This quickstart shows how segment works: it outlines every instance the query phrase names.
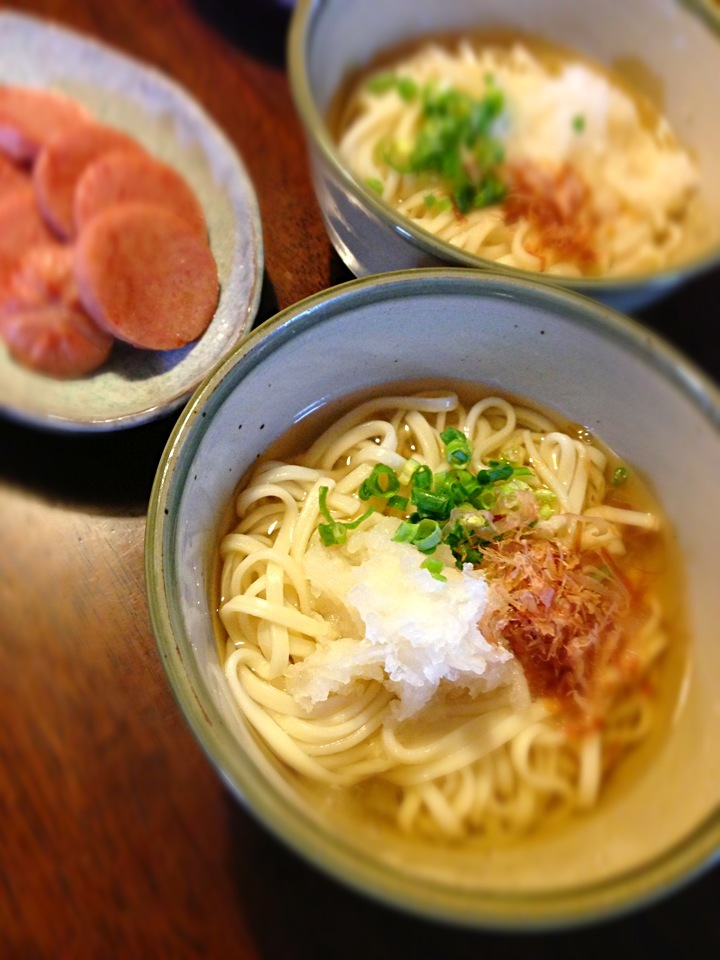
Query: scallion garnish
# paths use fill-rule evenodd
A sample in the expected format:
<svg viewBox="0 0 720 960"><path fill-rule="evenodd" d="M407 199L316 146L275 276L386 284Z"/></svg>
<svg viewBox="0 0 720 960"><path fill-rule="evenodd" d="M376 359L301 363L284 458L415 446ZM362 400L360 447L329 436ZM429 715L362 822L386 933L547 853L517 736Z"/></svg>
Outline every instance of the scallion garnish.
<svg viewBox="0 0 720 960"><path fill-rule="evenodd" d="M377 94L383 94L395 89L403 100L409 101L415 98L419 91L417 83L412 79L408 77L400 77L393 73L389 72L384 72L371 77L366 84L367 89L372 93Z"/></svg>
<svg viewBox="0 0 720 960"><path fill-rule="evenodd" d="M371 506L359 517L352 521L344 522L334 520L327 505L327 498L329 490L328 486L320 486L318 496L319 510L327 522L318 524L318 533L324 546L345 544L347 537L347 531L356 528L375 511Z"/></svg>
<svg viewBox="0 0 720 960"><path fill-rule="evenodd" d="M447 462L454 466L463 466L469 462L472 456L472 448L466 436L459 429L450 426L439 435L445 446L445 453Z"/></svg>
<svg viewBox="0 0 720 960"><path fill-rule="evenodd" d="M437 175L461 213L503 201L507 188L498 170L505 157L503 146L493 135L493 125L504 111L504 95L489 75L484 96L477 100L463 91L430 83L421 90L422 106L419 128L415 140L409 150L396 144L386 144L381 148L385 161L394 169L402 173L428 173ZM395 86L405 99L413 99L419 91L414 83L406 78L389 77L381 74L372 79L368 85L371 92L383 93Z"/></svg>
<svg viewBox="0 0 720 960"><path fill-rule="evenodd" d="M431 557L427 557L420 565L421 568L428 570L434 579L445 582L447 581L447 577L442 574L444 567L443 563L439 559Z"/></svg>
<svg viewBox="0 0 720 960"><path fill-rule="evenodd" d="M442 531L438 521L427 518L423 518L416 522L411 520L402 522L392 539L397 542L406 542L413 543L423 553L432 553L441 541Z"/></svg>
<svg viewBox="0 0 720 960"><path fill-rule="evenodd" d="M452 202L448 196L438 198L438 197L433 194L427 194L424 198L424 202L427 209L432 212L441 213L451 208Z"/></svg>
<svg viewBox="0 0 720 960"><path fill-rule="evenodd" d="M358 492L359 499L366 501L374 496L386 498L396 493L400 487L400 483L394 471L390 467L380 463L375 465L371 473L361 485Z"/></svg>
<svg viewBox="0 0 720 960"><path fill-rule="evenodd" d="M502 463L498 461L489 461L489 469L480 470L477 475L478 484L485 485L508 479L513 476L515 470L525 470L528 468L514 468L510 463Z"/></svg>
<svg viewBox="0 0 720 960"><path fill-rule="evenodd" d="M412 503L412 512L400 522L392 539L397 542L412 543L421 553L432 554L441 543L447 544L459 568L468 563L478 567L482 562L482 553L486 546L503 538L508 530L518 528L515 522L505 526L499 522L521 509L520 495L527 491L537 499L538 513L525 519L525 527L530 530L539 519L548 519L557 509L556 496L546 488L534 489L520 478L536 475L529 467L516 465L506 460L491 460L475 475L465 467L472 457L472 448L467 438L458 428L448 427L441 434L450 468L436 473L413 458L408 458L397 473L385 464L377 464L358 490L358 497L363 500L374 498L385 502L387 509L406 513ZM320 511L327 522L317 526L324 545L340 544L346 541L348 531L354 529L374 511L370 508L353 522L334 521L327 507L328 487L321 487L319 495ZM409 491L409 496L397 492L403 487Z"/></svg>
<svg viewBox="0 0 720 960"><path fill-rule="evenodd" d="M613 471L612 478L612 483L615 485L620 485L626 482L630 478L629 470L624 466L619 466Z"/></svg>
<svg viewBox="0 0 720 960"><path fill-rule="evenodd" d="M382 94L388 92L396 86L397 82L397 75L391 72L384 72L375 75L368 80L366 86L367 90L375 94Z"/></svg>
<svg viewBox="0 0 720 960"><path fill-rule="evenodd" d="M413 490L428 489L432 488L433 476L431 469L426 465L420 465L414 471L411 478L411 482Z"/></svg>
<svg viewBox="0 0 720 960"><path fill-rule="evenodd" d="M401 486L407 485L410 481L415 471L420 465L419 461L413 458L408 458L399 473L398 478Z"/></svg>

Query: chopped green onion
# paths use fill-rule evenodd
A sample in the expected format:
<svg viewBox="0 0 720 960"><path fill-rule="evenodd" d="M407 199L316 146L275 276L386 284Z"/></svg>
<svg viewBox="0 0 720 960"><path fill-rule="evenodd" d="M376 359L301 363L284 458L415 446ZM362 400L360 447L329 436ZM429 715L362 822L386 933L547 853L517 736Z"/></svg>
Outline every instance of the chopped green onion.
<svg viewBox="0 0 720 960"><path fill-rule="evenodd" d="M428 82L422 91L421 116L414 142L407 146L399 144L384 144L380 152L390 167L402 173L427 173L438 174L460 213L466 214L472 209L503 201L507 188L498 172L504 157L503 145L493 135L493 125L504 111L504 95L492 80L488 80L483 97L476 99L462 91ZM375 85L390 89L394 84L401 96L411 100L417 93L417 86L406 79L383 80L381 75L375 80Z"/></svg>
<svg viewBox="0 0 720 960"><path fill-rule="evenodd" d="M413 489L429 489L432 487L433 479L433 475L431 469L426 465L419 465L412 475L411 480Z"/></svg>
<svg viewBox="0 0 720 960"><path fill-rule="evenodd" d="M402 521L392 538L393 541L398 542L411 542L413 541L418 524L410 521Z"/></svg>
<svg viewBox="0 0 720 960"><path fill-rule="evenodd" d="M433 194L427 194L424 198L425 205L429 211L434 211L438 213L442 213L451 208L452 202L450 198L446 196L439 198Z"/></svg>
<svg viewBox="0 0 720 960"><path fill-rule="evenodd" d="M391 72L384 72L371 77L367 82L366 87L369 92L376 94L381 94L389 91L395 87L397 83L397 78L395 74Z"/></svg>
<svg viewBox="0 0 720 960"><path fill-rule="evenodd" d="M579 134L583 132L585 128L586 122L584 115L578 114L573 117L572 122L572 127L574 131Z"/></svg>
<svg viewBox="0 0 720 960"><path fill-rule="evenodd" d="M410 78L406 77L398 78L397 85L397 89L400 96L404 101L409 101L415 98L419 91L417 83Z"/></svg>
<svg viewBox="0 0 720 960"><path fill-rule="evenodd" d="M428 490L413 488L411 500L416 507L419 514L424 517L428 516L433 518L444 519L448 518L453 505L453 501L449 495L444 495L435 493Z"/></svg>
<svg viewBox="0 0 720 960"><path fill-rule="evenodd" d="M410 520L402 522L392 538L393 541L413 543L421 552L433 552L441 540L442 531L438 522L429 518L424 518L417 522Z"/></svg>
<svg viewBox="0 0 720 960"><path fill-rule="evenodd" d="M320 523L318 526L318 532L324 546L328 546L345 543L347 538L347 533L346 529L342 523L330 523L326 524Z"/></svg>
<svg viewBox="0 0 720 960"><path fill-rule="evenodd" d="M320 512L330 524L334 522L327 506L327 498L329 490L328 486L321 486L319 490L318 500Z"/></svg>
<svg viewBox="0 0 720 960"><path fill-rule="evenodd" d="M401 486L408 484L417 468L422 464L413 458L408 458L397 476Z"/></svg>
<svg viewBox="0 0 720 960"><path fill-rule="evenodd" d="M494 506L497 500L497 493L493 488L483 490L478 499L481 508L487 510L491 510Z"/></svg>
<svg viewBox="0 0 720 960"><path fill-rule="evenodd" d="M385 72L376 75L368 80L366 87L370 92L378 95L383 94L395 89L403 100L409 101L415 98L419 92L417 83L412 78L406 77L399 77L395 74L391 72Z"/></svg>
<svg viewBox="0 0 720 960"><path fill-rule="evenodd" d="M477 481L482 485L487 485L495 482L499 480L509 479L513 475L514 469L511 464L507 463L501 464L496 461L490 461L489 465L491 469L484 469L479 471L477 475Z"/></svg>
<svg viewBox="0 0 720 960"><path fill-rule="evenodd" d="M422 552L432 552L440 542L442 533L440 526L437 521L429 519L422 519L418 525L413 542L416 547Z"/></svg>
<svg viewBox="0 0 720 960"><path fill-rule="evenodd" d="M619 466L613 471L612 478L612 483L615 485L620 485L626 482L629 478L630 474L628 469L624 466Z"/></svg>
<svg viewBox="0 0 720 960"><path fill-rule="evenodd" d="M387 503L388 508L396 509L402 511L406 510L410 498L402 496L394 495L388 498Z"/></svg>
<svg viewBox="0 0 720 960"><path fill-rule="evenodd" d="M420 565L420 567L429 571L433 578L447 583L447 577L442 574L442 570L444 569L444 564L438 558L427 557Z"/></svg>
<svg viewBox="0 0 720 960"><path fill-rule="evenodd" d="M459 429L450 426L439 435L445 446L446 461L455 466L462 466L470 461L472 454L472 449L466 436Z"/></svg>
<svg viewBox="0 0 720 960"><path fill-rule="evenodd" d="M355 529L363 522L372 515L375 511L373 507L368 507L363 514L354 520L350 522L344 522L343 525L349 530Z"/></svg>
<svg viewBox="0 0 720 960"><path fill-rule="evenodd" d="M359 488L358 495L361 500L367 500L374 496L381 497L388 497L393 495L399 490L400 484L396 475L392 469L384 464L380 463L375 465L371 473Z"/></svg>
<svg viewBox="0 0 720 960"><path fill-rule="evenodd" d="M336 521L332 518L327 505L327 498L329 490L328 486L320 486L318 494L319 510L328 522L318 524L318 533L323 544L327 546L344 544L347 539L347 531L356 528L374 512L374 508L370 507L359 517L353 521L347 522Z"/></svg>
<svg viewBox="0 0 720 960"><path fill-rule="evenodd" d="M367 178L365 181L366 185L372 190L379 195L382 195L384 188L382 181L376 178Z"/></svg>

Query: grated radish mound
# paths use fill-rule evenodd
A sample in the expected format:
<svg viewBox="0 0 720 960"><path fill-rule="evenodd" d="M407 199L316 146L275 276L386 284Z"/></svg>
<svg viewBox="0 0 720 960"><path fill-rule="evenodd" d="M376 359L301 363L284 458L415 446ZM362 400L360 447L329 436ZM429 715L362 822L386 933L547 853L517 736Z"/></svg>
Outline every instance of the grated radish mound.
<svg viewBox="0 0 720 960"><path fill-rule="evenodd" d="M337 628L340 638L319 642L315 651L287 671L287 691L306 709L359 679L377 679L397 696L396 715L399 720L412 715L428 703L443 680L449 680L478 694L518 680L511 651L487 642L477 626L486 606L488 586L481 574L468 565L461 571L446 565L447 583L436 579L420 565L424 558L413 545L391 541L399 522L386 517L353 533L345 545L326 548L317 541L311 544L305 557L305 568L318 609Z"/></svg>

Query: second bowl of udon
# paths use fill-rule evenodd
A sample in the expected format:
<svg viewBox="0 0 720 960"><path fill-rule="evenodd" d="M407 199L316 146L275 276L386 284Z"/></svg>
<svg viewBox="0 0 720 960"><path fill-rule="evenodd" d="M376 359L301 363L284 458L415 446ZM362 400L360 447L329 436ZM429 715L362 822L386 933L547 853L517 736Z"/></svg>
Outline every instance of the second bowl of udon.
<svg viewBox="0 0 720 960"><path fill-rule="evenodd" d="M362 4L301 0L295 10L289 44L290 78L297 108L305 130L315 188L330 237L343 260L359 276L395 269L443 264L483 268L550 281L626 310L652 302L689 277L720 263L720 135L716 121L715 78L720 68L720 39L717 26L697 4L665 0L578 5L570 0L415 0L367 0Z"/></svg>
<svg viewBox="0 0 720 960"><path fill-rule="evenodd" d="M238 799L292 848L340 880L398 907L458 923L507 928L560 927L624 911L664 894L710 864L720 844L720 747L716 733L720 668L716 602L720 453L718 393L686 359L633 322L577 295L470 270L422 270L353 281L291 307L255 331L206 381L179 419L158 472L147 523L148 597L159 650L182 711L199 741Z"/></svg>

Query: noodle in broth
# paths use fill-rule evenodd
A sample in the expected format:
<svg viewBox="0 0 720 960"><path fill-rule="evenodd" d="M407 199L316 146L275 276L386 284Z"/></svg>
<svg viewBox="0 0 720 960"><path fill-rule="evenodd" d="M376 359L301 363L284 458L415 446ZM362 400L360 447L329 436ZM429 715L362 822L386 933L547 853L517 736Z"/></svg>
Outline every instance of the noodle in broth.
<svg viewBox="0 0 720 960"><path fill-rule="evenodd" d="M272 751L295 773L316 783L362 793L365 802L405 833L434 840L505 839L525 834L550 820L593 809L617 760L648 736L655 722L654 675L667 643L652 573L645 561L648 542L657 541L661 518L644 503L626 503L620 493L627 474L600 445L571 435L544 414L498 395L468 401L449 390L375 397L352 407L296 458L261 460L246 480L236 500L237 526L223 538L220 616L227 633L226 677L243 714ZM440 522L427 519L449 509L432 498L451 491L450 514Z"/></svg>
<svg viewBox="0 0 720 960"><path fill-rule="evenodd" d="M372 69L340 97L331 119L342 159L357 178L416 225L465 252L520 269L568 277L591 276L619 277L656 271L687 256L702 228L696 202L700 176L688 152L678 143L666 119L599 69L538 41L491 42L481 39L425 43L409 55L387 56L385 66Z"/></svg>

